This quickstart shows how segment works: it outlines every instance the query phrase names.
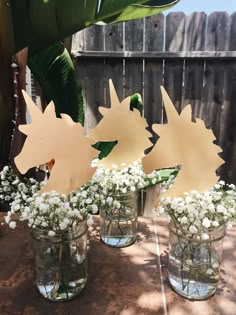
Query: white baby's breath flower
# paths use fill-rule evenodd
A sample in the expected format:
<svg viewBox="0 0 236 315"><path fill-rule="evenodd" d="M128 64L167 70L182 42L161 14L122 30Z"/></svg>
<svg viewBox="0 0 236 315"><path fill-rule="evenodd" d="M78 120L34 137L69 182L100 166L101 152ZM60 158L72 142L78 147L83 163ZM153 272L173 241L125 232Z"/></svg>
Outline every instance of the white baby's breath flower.
<svg viewBox="0 0 236 315"><path fill-rule="evenodd" d="M85 204L89 204L88 205L92 203L92 199L91 198L87 198L85 202L87 203Z"/></svg>
<svg viewBox="0 0 236 315"><path fill-rule="evenodd" d="M208 240L209 239L209 235L206 233L202 233L201 235L201 239L204 240Z"/></svg>
<svg viewBox="0 0 236 315"><path fill-rule="evenodd" d="M187 224L188 222L188 220L186 216L184 216L180 219L180 223L183 224Z"/></svg>
<svg viewBox="0 0 236 315"><path fill-rule="evenodd" d="M224 205L220 204L216 207L217 212L222 213L228 212L227 211L227 210Z"/></svg>
<svg viewBox="0 0 236 315"><path fill-rule="evenodd" d="M106 201L108 205L111 205L113 201L113 198L109 196L110 197L107 197Z"/></svg>
<svg viewBox="0 0 236 315"><path fill-rule="evenodd" d="M161 214L165 213L165 208L164 207L160 207L157 209L159 214L161 215Z"/></svg>
<svg viewBox="0 0 236 315"><path fill-rule="evenodd" d="M205 217L202 222L202 226L205 228L209 228L211 225L211 223L209 219Z"/></svg>
<svg viewBox="0 0 236 315"><path fill-rule="evenodd" d="M49 231L48 232L48 236L53 237L57 234L52 230L51 230Z"/></svg>
<svg viewBox="0 0 236 315"><path fill-rule="evenodd" d="M92 207L92 211L93 213L97 213L98 211L98 206L95 204L93 204Z"/></svg>
<svg viewBox="0 0 236 315"><path fill-rule="evenodd" d="M219 263L216 263L216 262L212 264L212 268L214 269L218 269L219 267Z"/></svg>
<svg viewBox="0 0 236 315"><path fill-rule="evenodd" d="M191 266L193 263L191 259L187 259L186 262L186 264Z"/></svg>
<svg viewBox="0 0 236 315"><path fill-rule="evenodd" d="M87 196L87 192L86 191L82 191L81 195L82 195L83 198L86 198Z"/></svg>
<svg viewBox="0 0 236 315"><path fill-rule="evenodd" d="M135 186L131 186L130 189L130 191L135 192L136 190Z"/></svg>
<svg viewBox="0 0 236 315"><path fill-rule="evenodd" d="M219 222L215 221L213 221L212 224L213 227L218 227L219 226Z"/></svg>
<svg viewBox="0 0 236 315"><path fill-rule="evenodd" d="M64 221L60 223L59 226L61 230L63 230L67 229L68 226L67 225Z"/></svg>
<svg viewBox="0 0 236 315"><path fill-rule="evenodd" d="M9 224L9 223L11 219L11 216L8 212L8 215L4 217L6 223Z"/></svg>
<svg viewBox="0 0 236 315"><path fill-rule="evenodd" d="M195 225L191 225L189 228L189 231L194 234L195 233L197 233L197 229Z"/></svg>
<svg viewBox="0 0 236 315"><path fill-rule="evenodd" d="M11 221L9 224L9 226L11 229L15 229L16 227L16 222L15 221Z"/></svg>
<svg viewBox="0 0 236 315"><path fill-rule="evenodd" d="M206 273L207 275L211 275L215 272L213 270L209 268L210 269L207 269Z"/></svg>
<svg viewBox="0 0 236 315"><path fill-rule="evenodd" d="M46 227L48 227L48 223L44 221L41 223L41 226L45 228Z"/></svg>

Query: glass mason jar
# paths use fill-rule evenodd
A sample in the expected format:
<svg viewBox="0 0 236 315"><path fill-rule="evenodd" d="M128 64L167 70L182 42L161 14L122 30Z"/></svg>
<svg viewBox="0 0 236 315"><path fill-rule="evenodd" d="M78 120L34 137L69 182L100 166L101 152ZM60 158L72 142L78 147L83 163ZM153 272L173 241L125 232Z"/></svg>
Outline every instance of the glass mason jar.
<svg viewBox="0 0 236 315"><path fill-rule="evenodd" d="M71 299L77 295L85 287L87 279L87 232L88 230L86 221L83 222L70 229L58 233L54 236L48 236L48 230L32 229L31 233L33 241L35 260L36 284L39 291L44 297L52 301L61 301Z"/></svg>
<svg viewBox="0 0 236 315"><path fill-rule="evenodd" d="M181 295L189 299L201 300L207 298L215 293L219 282L220 272L220 266L223 241L226 231L226 226L222 225L218 227L204 231L208 236L208 240L202 240L199 234L191 234L182 230L180 226L176 226L173 222L169 222L169 242L170 250L169 254L168 275L169 281L174 290Z"/></svg>
<svg viewBox="0 0 236 315"><path fill-rule="evenodd" d="M102 241L106 244L113 247L124 247L130 245L135 242L137 234L138 208L137 210L138 200L138 192L129 192L125 194L114 194L110 196L113 200L111 207L106 206L102 206L100 210L100 236ZM117 201L117 207L113 205L115 200Z"/></svg>

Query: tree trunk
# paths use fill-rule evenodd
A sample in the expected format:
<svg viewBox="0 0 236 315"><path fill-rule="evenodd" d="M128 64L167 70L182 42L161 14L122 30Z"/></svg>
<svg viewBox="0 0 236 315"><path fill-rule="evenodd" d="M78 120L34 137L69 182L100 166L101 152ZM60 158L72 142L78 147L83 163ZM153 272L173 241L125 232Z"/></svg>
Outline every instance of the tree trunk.
<svg viewBox="0 0 236 315"><path fill-rule="evenodd" d="M0 3L0 168L9 163L9 155L11 146L12 134L14 126L13 122L15 118L15 105L14 96L13 81L11 65L12 61L12 53L14 49L13 44L13 36L11 16L10 7L7 0L1 0Z"/></svg>
<svg viewBox="0 0 236 315"><path fill-rule="evenodd" d="M13 70L14 77L15 93L13 94L17 95L16 102L16 120L15 127L11 149L10 156L11 164L15 170L16 169L14 159L20 152L23 146L26 136L18 130L18 126L21 124L26 124L26 107L22 92L21 91L22 89L26 90L26 73L27 53L27 49L24 49L15 55L15 59L16 67L14 72Z"/></svg>

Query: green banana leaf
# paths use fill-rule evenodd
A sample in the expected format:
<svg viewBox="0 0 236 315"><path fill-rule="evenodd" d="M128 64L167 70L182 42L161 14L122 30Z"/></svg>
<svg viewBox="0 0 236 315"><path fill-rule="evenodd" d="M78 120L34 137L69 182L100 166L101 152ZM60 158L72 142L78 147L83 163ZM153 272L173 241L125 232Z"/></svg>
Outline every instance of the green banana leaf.
<svg viewBox="0 0 236 315"><path fill-rule="evenodd" d="M113 23L135 19L144 17L154 15L171 7L176 4L179 0L153 0L151 1L145 0L72 0L68 1L58 0L10 0L10 4L12 15L15 43L14 51L18 51L26 46L29 46L29 53L33 53L41 49L61 40L70 35L89 26L99 22L108 23Z"/></svg>
<svg viewBox="0 0 236 315"><path fill-rule="evenodd" d="M56 43L28 58L28 65L43 89L47 101L53 100L56 110L57 116L59 117L61 113L65 113L71 116L71 117L75 122L79 122L84 126L84 115L82 91L81 87L77 86L74 66L69 54L62 43Z"/></svg>
<svg viewBox="0 0 236 315"><path fill-rule="evenodd" d="M115 146L116 145L118 141L114 141L110 142L98 142L93 145L93 147L99 151L100 151L98 157L100 160L104 158L109 155L109 154ZM130 109L133 110L134 108L138 110L142 116L143 110L143 103L141 95L138 93L134 93L130 98Z"/></svg>
<svg viewBox="0 0 236 315"><path fill-rule="evenodd" d="M97 18L97 22L101 21L104 23L114 23L127 21L141 18L154 15L159 13L165 10L169 9L176 4L180 0L172 1L161 0L143 1L125 1L127 0L120 1L112 0L114 1L106 0L101 3L101 9ZM110 12L117 6L116 11L119 13L110 16Z"/></svg>

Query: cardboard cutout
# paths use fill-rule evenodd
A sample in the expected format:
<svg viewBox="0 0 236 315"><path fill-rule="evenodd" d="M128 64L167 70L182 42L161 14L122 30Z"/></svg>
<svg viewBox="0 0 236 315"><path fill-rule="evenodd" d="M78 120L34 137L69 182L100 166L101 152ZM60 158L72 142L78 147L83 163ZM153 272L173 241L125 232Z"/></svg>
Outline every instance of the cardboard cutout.
<svg viewBox="0 0 236 315"><path fill-rule="evenodd" d="M213 144L215 138L211 130L208 130L201 119L196 119L196 123L192 121L192 116L191 105L187 105L179 115L165 90L162 86L161 89L164 105L166 111L168 123L163 125L161 124L154 124L153 129L160 137L150 153L144 157L142 161L145 173L150 173L156 169L174 167L181 164L181 169L172 187L161 196L168 196L172 197L183 196L183 193L193 190L201 192L208 190L218 181L215 171L224 162L217 154L222 151L219 146Z"/></svg>
<svg viewBox="0 0 236 315"><path fill-rule="evenodd" d="M141 117L140 112L135 108L132 112L130 109L130 97L127 98L120 103L116 93L115 89L111 80L109 80L110 88L111 108L98 107L104 117L98 124L88 135L97 142L100 141L114 141L118 140L117 144L106 158L102 159L98 164L102 164L105 168L112 169L115 164L118 170L123 168L143 157L145 149L146 149L152 145L149 139L152 135L146 130L147 124L145 119Z"/></svg>
<svg viewBox="0 0 236 315"><path fill-rule="evenodd" d="M67 114L61 114L61 118L56 118L55 108L52 102L48 105L43 114L37 107L25 91L22 91L30 114L32 119L32 123L28 125L20 125L18 130L27 135L25 143L20 154L15 159L16 166L23 175L28 169L48 162L54 159L54 162L48 182L40 192L47 192L54 190L62 194L67 194L85 184L92 176L97 168L91 168L91 161L95 158L98 153L95 149L91 147L92 140L87 137L83 136L84 130L80 123L75 123Z"/></svg>

